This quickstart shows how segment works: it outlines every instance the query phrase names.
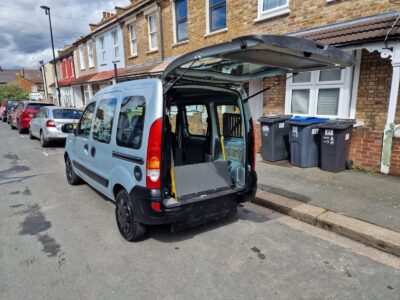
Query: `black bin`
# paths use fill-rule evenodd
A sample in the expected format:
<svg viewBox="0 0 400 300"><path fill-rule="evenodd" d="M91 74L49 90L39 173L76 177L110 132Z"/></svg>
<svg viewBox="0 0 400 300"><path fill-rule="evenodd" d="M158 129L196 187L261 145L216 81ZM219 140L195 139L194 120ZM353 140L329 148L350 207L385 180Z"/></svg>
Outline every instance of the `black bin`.
<svg viewBox="0 0 400 300"><path fill-rule="evenodd" d="M274 116L264 116L258 119L261 124L262 155L263 160L270 161L274 162L287 159L289 147L289 125L285 122L292 117L290 115L278 115Z"/></svg>
<svg viewBox="0 0 400 300"><path fill-rule="evenodd" d="M329 120L325 118L307 117L301 117L297 116L287 121L290 126L290 133L289 137L290 141L290 160L291 164L302 168L318 167L320 159L319 146L319 132L318 125L323 122Z"/></svg>
<svg viewBox="0 0 400 300"><path fill-rule="evenodd" d="M339 172L351 167L351 163L348 159L353 124L355 124L355 120L348 120L339 119L335 120L331 120L325 123L319 124L321 144L321 162L320 169L331 172Z"/></svg>

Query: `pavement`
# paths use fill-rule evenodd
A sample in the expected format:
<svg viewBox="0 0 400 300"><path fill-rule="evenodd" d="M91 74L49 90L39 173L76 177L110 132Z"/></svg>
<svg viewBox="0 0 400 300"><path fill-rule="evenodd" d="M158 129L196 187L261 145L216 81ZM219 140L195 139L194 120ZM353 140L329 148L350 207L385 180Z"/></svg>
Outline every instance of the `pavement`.
<svg viewBox="0 0 400 300"><path fill-rule="evenodd" d="M114 204L103 197L87 185L69 186L65 180L62 145L42 149L37 141L32 141L25 135L20 135L0 122L0 299L122 299L131 298L154 299L294 299L397 299L400 291L400 258L375 249L252 203L248 203L238 210L238 216L172 234L167 226L151 227L145 241L134 243L127 242L120 236L115 221Z"/></svg>
<svg viewBox="0 0 400 300"><path fill-rule="evenodd" d="M286 197L340 214L395 231L400 232L400 177L377 174L356 170L344 171L337 173L332 173L321 170L317 168L299 168L291 165L286 161L272 163L263 161L259 155L256 166L258 177L259 189L278 195Z"/></svg>

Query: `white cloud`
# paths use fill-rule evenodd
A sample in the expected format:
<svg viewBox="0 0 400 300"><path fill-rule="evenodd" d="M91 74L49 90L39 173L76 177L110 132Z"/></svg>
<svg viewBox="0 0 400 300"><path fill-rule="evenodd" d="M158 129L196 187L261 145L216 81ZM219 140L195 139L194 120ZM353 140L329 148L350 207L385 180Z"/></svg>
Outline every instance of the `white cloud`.
<svg viewBox="0 0 400 300"><path fill-rule="evenodd" d="M99 0L95 1L87 0L44 0L39 2L34 0L7 0L0 3L0 65L3 69L21 67L36 68L39 60L49 61L52 57L48 18L40 7L42 5L48 5L51 9L51 13L53 29L55 48L60 49L64 47L64 44L69 44L81 36L89 33L89 23L94 23L100 20L102 11L114 12L114 6L125 6L129 4L130 0Z"/></svg>

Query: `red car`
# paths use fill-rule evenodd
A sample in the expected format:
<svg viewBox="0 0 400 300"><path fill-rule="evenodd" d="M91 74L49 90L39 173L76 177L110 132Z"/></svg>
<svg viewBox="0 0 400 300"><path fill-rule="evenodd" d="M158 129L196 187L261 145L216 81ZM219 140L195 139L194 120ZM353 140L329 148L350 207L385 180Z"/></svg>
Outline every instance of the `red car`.
<svg viewBox="0 0 400 300"><path fill-rule="evenodd" d="M41 107L46 106L55 106L51 103L31 101L20 101L15 109L11 112L10 117L10 123L11 129L18 128L19 134L27 131L29 127L29 124L34 115Z"/></svg>

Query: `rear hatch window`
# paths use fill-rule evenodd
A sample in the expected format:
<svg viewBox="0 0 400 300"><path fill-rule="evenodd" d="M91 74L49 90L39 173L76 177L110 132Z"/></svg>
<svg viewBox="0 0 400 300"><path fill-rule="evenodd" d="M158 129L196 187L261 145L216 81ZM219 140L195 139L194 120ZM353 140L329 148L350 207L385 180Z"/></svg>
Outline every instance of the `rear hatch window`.
<svg viewBox="0 0 400 300"><path fill-rule="evenodd" d="M83 112L79 110L65 109L57 109L53 110L53 118L56 119L78 119L81 117L82 113Z"/></svg>

